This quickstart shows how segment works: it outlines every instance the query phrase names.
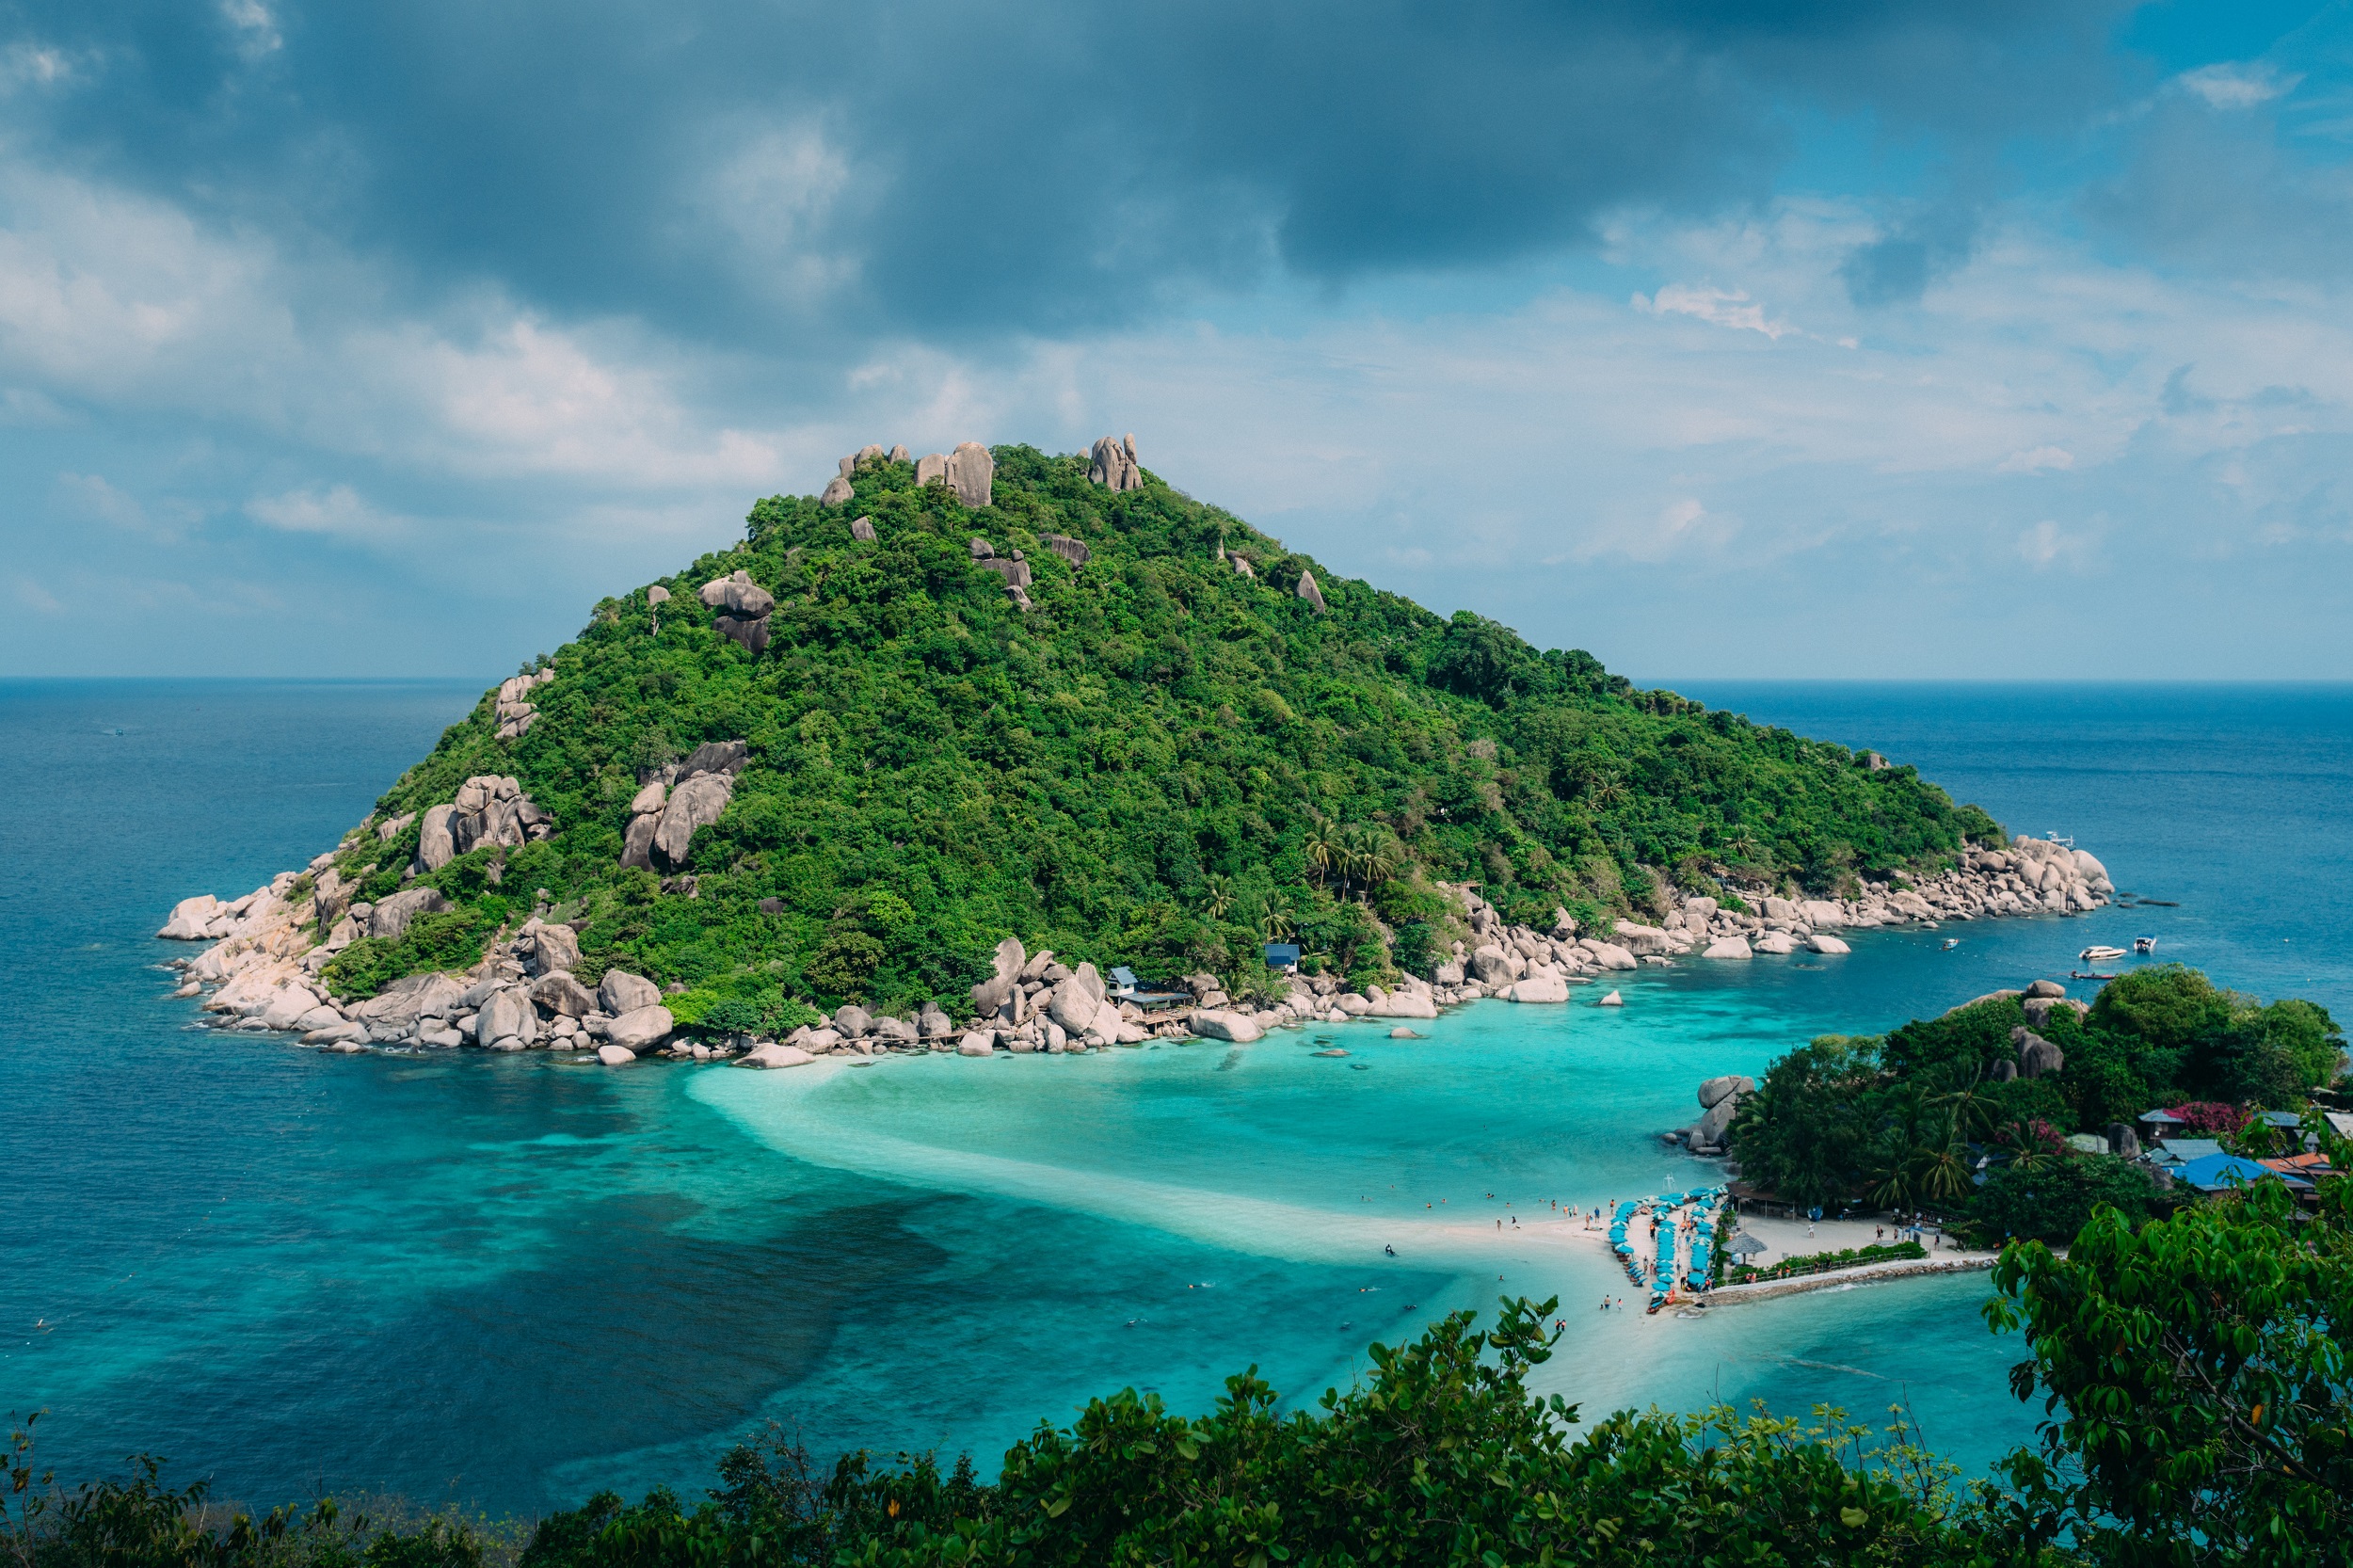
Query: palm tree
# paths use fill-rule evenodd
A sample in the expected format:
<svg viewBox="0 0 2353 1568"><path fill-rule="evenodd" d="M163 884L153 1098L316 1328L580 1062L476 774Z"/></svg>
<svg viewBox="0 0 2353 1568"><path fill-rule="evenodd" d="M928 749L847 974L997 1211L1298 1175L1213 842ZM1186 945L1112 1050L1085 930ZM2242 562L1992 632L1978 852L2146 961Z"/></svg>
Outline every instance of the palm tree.
<svg viewBox="0 0 2353 1568"><path fill-rule="evenodd" d="M1206 879L1202 911L1206 918L1211 920L1223 920L1234 904L1236 894L1232 879L1221 873L1211 875Z"/></svg>
<svg viewBox="0 0 2353 1568"><path fill-rule="evenodd" d="M1950 1200L1966 1195L1973 1188L1972 1172L1967 1146L1954 1128L1953 1135L1941 1144L1924 1147L1917 1152L1918 1181L1922 1195L1932 1200Z"/></svg>
<svg viewBox="0 0 2353 1568"><path fill-rule="evenodd" d="M1983 1092L1983 1071L1981 1065L1962 1086L1929 1099L1926 1104L1946 1111L1956 1138L1966 1138L1971 1132L1983 1133L1993 1127L1994 1108Z"/></svg>
<svg viewBox="0 0 2353 1568"><path fill-rule="evenodd" d="M1916 1195L1914 1177L1916 1149L1908 1139L1891 1127L1875 1144L1876 1161L1872 1172L1873 1185L1868 1194L1873 1201L1890 1208L1898 1209L1911 1206Z"/></svg>
<svg viewBox="0 0 2353 1568"><path fill-rule="evenodd" d="M1326 818L1317 815L1304 837L1303 849L1310 868L1321 882L1341 865L1344 848L1340 834Z"/></svg>
<svg viewBox="0 0 2353 1568"><path fill-rule="evenodd" d="M1360 899L1374 887L1394 875L1398 861L1397 850L1386 834L1374 826L1357 825L1345 830L1343 837L1346 870L1353 872L1360 885Z"/></svg>
<svg viewBox="0 0 2353 1568"><path fill-rule="evenodd" d="M1262 942L1269 943L1286 940L1296 932L1296 923L1289 912L1272 893L1261 897L1257 906L1255 922Z"/></svg>

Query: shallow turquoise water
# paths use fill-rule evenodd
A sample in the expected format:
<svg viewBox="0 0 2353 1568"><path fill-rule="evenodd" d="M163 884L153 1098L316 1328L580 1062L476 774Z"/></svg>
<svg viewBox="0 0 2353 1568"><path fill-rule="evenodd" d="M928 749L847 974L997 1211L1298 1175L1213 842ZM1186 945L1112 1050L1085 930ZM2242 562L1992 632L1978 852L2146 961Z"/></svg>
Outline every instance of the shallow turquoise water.
<svg viewBox="0 0 2353 1568"><path fill-rule="evenodd" d="M1829 1400L1868 1418L1908 1400L1932 1441L1975 1468L2031 1429L2002 1380L2018 1349L1981 1328L1981 1280L1910 1281L1721 1310L1702 1322L1598 1315L1589 1304L1620 1281L1604 1256L1529 1215L1684 1183L1699 1170L1651 1135L1689 1119L1700 1077L1747 1069L1820 1031L1876 1028L2068 965L2083 944L2146 932L2230 984L2346 1003L2349 969L2329 945L2344 932L2353 699L2346 690L2134 689L2064 699L2015 688L1744 688L1694 694L1835 738L1877 742L2024 828L2075 830L2125 884L2184 906L1958 928L1954 952L1928 935L1872 934L1850 957L1686 968L1629 979L1624 1012L1481 1004L1395 1044L1371 1026L1331 1031L1352 1056L1313 1058L1315 1033L1073 1058L909 1061L829 1072L560 1068L543 1060L336 1058L187 1031L147 934L186 891L237 892L328 842L479 689L96 682L0 686L0 945L18 984L11 1029L0 1033L0 1132L13 1200L0 1208L0 1409L47 1407L46 1446L70 1475L147 1448L253 1499L368 1484L524 1511L572 1501L598 1485L699 1484L725 1443L767 1417L797 1423L813 1448L968 1447L986 1464L1032 1423L1128 1383L1197 1409L1245 1364L1307 1399L1357 1369L1364 1344L1503 1291L1561 1294L1572 1334L1546 1382L1588 1407L1762 1398L1788 1413Z"/></svg>

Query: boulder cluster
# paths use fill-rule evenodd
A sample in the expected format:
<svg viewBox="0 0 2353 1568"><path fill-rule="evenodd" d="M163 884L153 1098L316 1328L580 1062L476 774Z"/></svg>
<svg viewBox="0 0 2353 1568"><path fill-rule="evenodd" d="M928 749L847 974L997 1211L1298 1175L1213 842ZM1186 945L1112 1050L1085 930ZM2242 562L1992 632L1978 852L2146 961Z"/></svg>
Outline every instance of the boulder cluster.
<svg viewBox="0 0 2353 1568"><path fill-rule="evenodd" d="M686 862L695 832L718 821L731 799L735 777L748 762L747 743L737 740L704 743L681 760L648 775L633 798L620 858L621 865L655 870L657 856L664 867L678 868Z"/></svg>
<svg viewBox="0 0 2353 1568"><path fill-rule="evenodd" d="M981 568L994 572L1004 578L1006 595L1025 615L1034 607L1027 592L1034 581L1032 570L1022 551L1016 549L1001 556L984 537L974 536L968 539L968 553ZM1076 568L1083 567L1091 557L1091 549L1080 539L1057 534L1044 535L1040 542Z"/></svg>
<svg viewBox="0 0 2353 1568"><path fill-rule="evenodd" d="M1091 482L1115 491L1141 489L1144 484L1136 452L1134 437L1130 432L1122 440L1109 436L1098 439L1092 447L1088 475Z"/></svg>
<svg viewBox="0 0 2353 1568"><path fill-rule="evenodd" d="M554 821L523 792L516 777L502 776L477 776L467 779L451 804L433 807L424 812L411 873L427 873L485 844L516 847L551 837Z"/></svg>
<svg viewBox="0 0 2353 1568"><path fill-rule="evenodd" d="M939 478L954 489L963 506L976 510L991 504L993 498L994 459L986 447L977 441L960 442L951 454L931 454L914 461L919 487ZM829 481L820 497L821 504L840 505L854 498L853 477L863 463L909 463L909 450L902 443L887 451L880 444L871 444L840 460L838 474ZM871 520L869 527L859 537L872 539Z"/></svg>
<svg viewBox="0 0 2353 1568"><path fill-rule="evenodd" d="M537 715L537 709L528 698L530 691L555 679L555 672L552 665L532 673L510 678L498 688L495 699L496 738L502 741L517 740L530 729Z"/></svg>
<svg viewBox="0 0 2353 1568"><path fill-rule="evenodd" d="M936 1001L910 1018L897 1018L845 1005L824 1025L799 1029L780 1041L730 1040L744 1067L795 1066L829 1053L872 1056L891 1052L952 1051L968 1058L1005 1054L1068 1054L1161 1040L1211 1038L1241 1044L1259 1040L1269 1029L1364 1019L1434 1019L1439 999L1427 983L1408 976L1392 991L1374 985L1352 992L1328 976L1285 976L1285 995L1245 1003L1228 996L1217 976L1205 973L1184 977L1177 991L1139 999L1109 985L1091 961L1066 966L1050 950L1030 954L1019 938L1006 938L994 954L991 976L970 989L968 1016L960 1023Z"/></svg>
<svg viewBox="0 0 2353 1568"><path fill-rule="evenodd" d="M715 611L714 627L722 634L738 643L747 652L757 657L770 642L769 619L776 603L772 594L753 583L747 572L740 569L728 576L705 583L698 592L702 603Z"/></svg>
<svg viewBox="0 0 2353 1568"><path fill-rule="evenodd" d="M1566 1002L1571 984L1584 984L1603 973L1638 968L1636 954L1619 941L1577 935L1577 922L1563 909L1556 908L1550 934L1505 922L1497 910L1468 885L1448 888L1462 910L1472 934L1469 942L1454 942L1455 955L1435 965L1432 978L1440 1000L1451 1003L1491 997L1520 1002Z"/></svg>
<svg viewBox="0 0 2353 1568"><path fill-rule="evenodd" d="M1831 932L1906 923L1957 921L2007 916L2089 911L2108 902L2115 892L2103 865L2088 853L2053 842L2020 837L2006 851L1969 851L1956 870L1915 882L1865 883L1853 899L1793 900L1764 894L1748 895L1751 913L1729 912L1713 897L1687 897L1658 927L1621 920L1614 933L1619 942L1640 957L1667 957L1693 952L1705 958L1742 959L1761 953L1786 954L1803 948L1820 953L1846 953L1849 945Z"/></svg>

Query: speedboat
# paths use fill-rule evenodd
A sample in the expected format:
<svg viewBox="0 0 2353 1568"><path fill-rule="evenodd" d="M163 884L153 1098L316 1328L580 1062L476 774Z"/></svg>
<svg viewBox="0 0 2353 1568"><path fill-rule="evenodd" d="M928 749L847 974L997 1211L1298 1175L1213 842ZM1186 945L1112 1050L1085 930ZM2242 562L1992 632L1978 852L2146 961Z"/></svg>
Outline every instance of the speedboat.
<svg viewBox="0 0 2353 1568"><path fill-rule="evenodd" d="M1947 938L1942 940L1942 951L1950 951L1959 947L1959 938Z"/></svg>
<svg viewBox="0 0 2353 1568"><path fill-rule="evenodd" d="M2079 953L2079 960L2089 962L2104 962L2126 956L2124 949L2105 945L2095 945L2087 948Z"/></svg>
<svg viewBox="0 0 2353 1568"><path fill-rule="evenodd" d="M2133 948L2134 953L2146 955L2153 952L2158 938L2153 936L2142 936L2135 938Z"/></svg>

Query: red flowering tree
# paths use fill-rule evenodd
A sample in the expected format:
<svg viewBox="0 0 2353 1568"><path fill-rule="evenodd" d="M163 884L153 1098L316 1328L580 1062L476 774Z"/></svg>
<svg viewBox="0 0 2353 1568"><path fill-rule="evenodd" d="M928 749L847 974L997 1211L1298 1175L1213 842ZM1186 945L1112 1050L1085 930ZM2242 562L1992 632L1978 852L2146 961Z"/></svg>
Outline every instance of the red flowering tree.
<svg viewBox="0 0 2353 1568"><path fill-rule="evenodd" d="M2180 1120L2189 1132L2205 1135L2234 1134L2248 1123L2251 1113L2245 1108L2220 1102L2201 1102L2182 1104L2168 1108L2168 1112Z"/></svg>

